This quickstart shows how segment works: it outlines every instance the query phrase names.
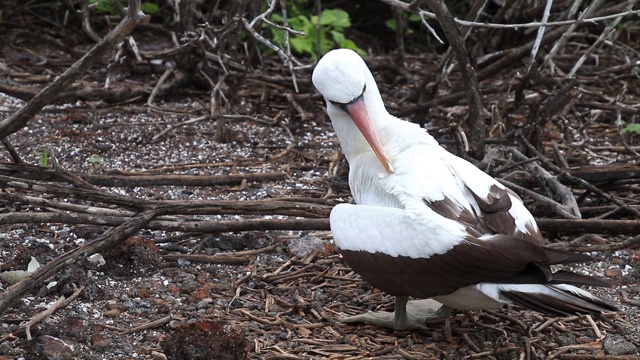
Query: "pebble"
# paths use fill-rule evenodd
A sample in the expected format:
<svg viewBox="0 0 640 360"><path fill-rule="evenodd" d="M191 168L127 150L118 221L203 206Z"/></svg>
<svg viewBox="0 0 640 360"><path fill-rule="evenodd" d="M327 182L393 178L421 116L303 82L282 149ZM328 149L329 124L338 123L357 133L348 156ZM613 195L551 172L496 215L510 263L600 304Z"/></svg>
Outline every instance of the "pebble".
<svg viewBox="0 0 640 360"><path fill-rule="evenodd" d="M108 347L110 343L110 341L104 336L100 334L96 334L91 337L91 346L95 349L99 351L104 352Z"/></svg>
<svg viewBox="0 0 640 360"><path fill-rule="evenodd" d="M61 359L59 360L75 359L77 351L77 342L67 339L62 339L48 335L43 335L36 337L33 341L33 349L37 354L41 355L46 359Z"/></svg>
<svg viewBox="0 0 640 360"><path fill-rule="evenodd" d="M121 312L119 309L110 309L112 310L107 310L103 312L103 316L109 318L117 317Z"/></svg>
<svg viewBox="0 0 640 360"><path fill-rule="evenodd" d="M322 251L326 242L316 237L310 236L305 236L289 241L287 247L291 254L297 256L301 259L303 258L312 251L316 250L318 251Z"/></svg>
<svg viewBox="0 0 640 360"><path fill-rule="evenodd" d="M630 342L619 336L610 336L605 339L603 345L606 354L611 355L617 356L624 355L633 355L638 354L638 350L634 344Z"/></svg>
<svg viewBox="0 0 640 360"><path fill-rule="evenodd" d="M611 268L605 270L605 276L610 277L617 277L621 275L622 271L618 268Z"/></svg>

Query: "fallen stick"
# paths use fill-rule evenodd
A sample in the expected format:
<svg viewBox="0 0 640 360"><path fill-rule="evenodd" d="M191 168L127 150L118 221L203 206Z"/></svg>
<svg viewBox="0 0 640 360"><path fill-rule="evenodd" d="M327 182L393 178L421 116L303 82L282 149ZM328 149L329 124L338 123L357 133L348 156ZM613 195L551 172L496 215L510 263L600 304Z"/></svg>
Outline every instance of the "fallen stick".
<svg viewBox="0 0 640 360"><path fill-rule="evenodd" d="M64 171L93 185L109 187L135 187L158 186L207 186L236 185L244 182L277 181L285 179L287 174L278 172L238 174L194 175L179 175L139 174L131 173L126 175L118 174L84 174ZM69 177L57 170L25 164L0 163L0 175L30 180L42 181L69 182Z"/></svg>
<svg viewBox="0 0 640 360"><path fill-rule="evenodd" d="M538 225L543 231L569 233L588 233L611 234L628 234L635 235L640 233L640 221L634 220L606 220L584 219L552 219L536 218Z"/></svg>
<svg viewBox="0 0 640 360"><path fill-rule="evenodd" d="M133 333L141 331L148 329L162 326L167 324L173 319L173 315L170 315L159 319L149 322L143 324L130 329L125 330L120 332L121 335L124 335Z"/></svg>
<svg viewBox="0 0 640 360"><path fill-rule="evenodd" d="M163 255L163 259L172 261L176 261L180 259L185 260L192 262L215 264L234 265L240 265L247 264L250 260L250 258L246 256L218 255L210 255L188 254L166 254L168 255Z"/></svg>
<svg viewBox="0 0 640 360"><path fill-rule="evenodd" d="M164 220L153 220L143 224L141 228L153 230L188 232L209 233L215 233L241 231L292 230L329 230L329 222L327 218L317 219L254 219L232 220L184 220L180 219ZM55 212L29 213L21 212L0 214L0 225L27 223L37 224L49 223L79 224L105 226L119 226L127 223L131 218L119 216L110 216L75 213Z"/></svg>
<svg viewBox="0 0 640 360"><path fill-rule="evenodd" d="M156 210L148 210L116 227L107 231L101 236L71 251L59 256L45 265L40 267L0 294L0 313L4 312L11 304L12 302L26 293L31 289L38 286L56 273L61 269L87 257L95 253L100 252L113 247L136 233L148 222L153 218L161 213Z"/></svg>
<svg viewBox="0 0 640 360"><path fill-rule="evenodd" d="M77 189L79 196L74 196L74 189L64 188L65 199L74 198L80 198L86 200L99 201L107 204L122 205L128 203L150 208L165 207L173 207L172 215L281 215L314 218L328 218L333 203L325 201L325 204L310 202L317 199L306 199L302 198L253 200L240 201L232 200L166 200L160 201L142 199L104 192L93 192ZM29 196L18 193L0 193L0 199L24 205L32 205L52 209L56 209L92 215L124 217L129 217L135 215L134 211L107 208L95 205L91 206L47 199L39 197ZM42 193L61 195L58 188L52 187L48 184L32 187ZM109 201L113 194L113 202ZM16 185L16 189L22 188Z"/></svg>
<svg viewBox="0 0 640 360"><path fill-rule="evenodd" d="M21 129L46 105L52 101L66 88L74 81L84 74L90 67L93 63L102 58L105 53L112 49L126 37L135 27L141 23L149 21L150 17L141 11L141 0L129 0L127 13L123 20L97 44L82 57L36 95L23 107L8 118L0 122L0 139L3 139Z"/></svg>
<svg viewBox="0 0 640 360"><path fill-rule="evenodd" d="M48 308L42 312L31 318L24 326L27 340L31 340L32 336L30 330L31 327L44 319L58 310L63 308L67 306L76 299L85 288L85 285L78 288L73 283L74 290L73 294L67 299L63 296L62 296Z"/></svg>

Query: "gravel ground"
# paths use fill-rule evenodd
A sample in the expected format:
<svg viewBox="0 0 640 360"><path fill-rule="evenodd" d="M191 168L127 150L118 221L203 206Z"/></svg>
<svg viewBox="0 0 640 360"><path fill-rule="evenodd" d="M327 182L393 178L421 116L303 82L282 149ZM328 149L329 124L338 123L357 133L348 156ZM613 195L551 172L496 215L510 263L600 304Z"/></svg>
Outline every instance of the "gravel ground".
<svg viewBox="0 0 640 360"><path fill-rule="evenodd" d="M562 359L637 359L640 344L639 279L640 250L637 246L608 254L596 253L603 261L581 266L579 271L608 278L615 286L592 291L619 304L621 312L592 319L587 317L551 318L517 308L489 312L455 313L451 319L452 339L447 341L442 321L432 324L430 330L394 332L365 325L347 325L336 322L340 317L368 310L393 309L393 299L362 282L341 259L332 246L329 232L269 231L197 235L144 230L117 248L66 268L51 279L51 283L18 300L1 318L0 359L129 359L196 358L198 350L202 358L249 359L431 359L435 358ZM48 108L10 140L25 162L38 165L46 148L50 150L64 169L82 173L107 173L115 170L179 174L220 174L280 171L288 174L285 180L208 188L179 186L106 189L127 196L154 199L210 199L253 200L279 198L313 198L332 203L350 200L346 179L347 164L339 158L337 141L324 114L300 123L286 118L274 125L243 119L228 125L229 143L215 142L216 123L206 120L178 126L182 122L196 117L208 106L206 97L197 100L157 104L168 111L157 111L141 106L100 107L89 104ZM32 256L42 264L102 234L107 227L57 224L4 224L0 236L0 270L25 270ZM214 254L222 252L249 257L249 262L237 266L164 259L165 254ZM28 341L21 325L56 301L60 295L72 295L75 286L85 286L77 300L31 327L32 340ZM604 128L595 127L585 146L612 145ZM0 113L10 114L22 103L0 94ZM590 164L620 155L608 152L591 156ZM428 115L455 114L457 109L440 107ZM315 98L306 103L319 115L321 103ZM3 201L3 212L22 211ZM606 238L606 243L627 240L623 236ZM238 219L238 216L209 216L213 219ZM8 284L2 281L0 291L6 291ZM4 151L2 162L10 161Z"/></svg>

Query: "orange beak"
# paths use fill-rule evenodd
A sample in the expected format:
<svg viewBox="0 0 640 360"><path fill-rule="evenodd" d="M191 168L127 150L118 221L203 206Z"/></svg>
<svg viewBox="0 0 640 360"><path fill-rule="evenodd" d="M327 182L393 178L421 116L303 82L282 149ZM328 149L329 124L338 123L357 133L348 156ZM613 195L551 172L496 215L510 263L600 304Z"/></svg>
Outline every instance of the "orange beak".
<svg viewBox="0 0 640 360"><path fill-rule="evenodd" d="M372 127L363 97L362 96L350 103L343 105L343 107L351 117L355 124L362 134L385 169L390 174L394 174L394 169L389 159L385 154L379 139Z"/></svg>

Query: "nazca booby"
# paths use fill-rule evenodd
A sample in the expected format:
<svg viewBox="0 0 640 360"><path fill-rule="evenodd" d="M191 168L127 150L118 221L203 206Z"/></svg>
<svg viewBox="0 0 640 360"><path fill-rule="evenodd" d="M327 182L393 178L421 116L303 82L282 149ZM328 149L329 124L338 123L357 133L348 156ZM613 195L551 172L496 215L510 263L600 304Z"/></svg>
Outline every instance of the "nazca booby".
<svg viewBox="0 0 640 360"><path fill-rule="evenodd" d="M598 313L617 310L610 303L581 289L578 285L609 286L604 280L563 270L552 272L550 265L582 262L591 260L590 256L546 247L536 222L519 197L496 180L466 161L443 149L429 133L415 124L396 118L387 112L374 78L362 58L352 50L341 49L328 52L315 67L312 78L313 84L326 100L327 111L349 165L349 183L355 204L339 204L331 211L330 222L333 239L349 266L371 285L397 297L395 313L369 313L342 319L348 322L362 321L396 329L424 326L425 318L440 316L446 313L445 309L473 310L499 308L508 303L513 303L548 314L559 315ZM407 311L408 297L432 299L444 305L438 314Z"/></svg>

